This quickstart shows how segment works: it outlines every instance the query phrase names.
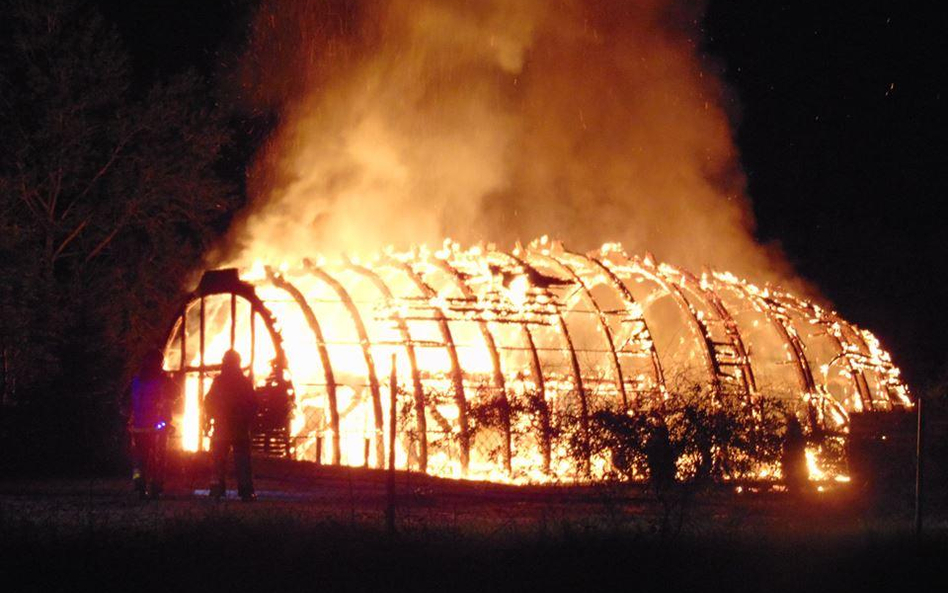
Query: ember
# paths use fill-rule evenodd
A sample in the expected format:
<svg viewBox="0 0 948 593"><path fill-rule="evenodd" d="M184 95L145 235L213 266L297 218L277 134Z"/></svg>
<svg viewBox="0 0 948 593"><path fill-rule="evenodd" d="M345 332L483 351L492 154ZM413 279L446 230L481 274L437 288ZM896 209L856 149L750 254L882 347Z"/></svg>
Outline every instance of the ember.
<svg viewBox="0 0 948 593"><path fill-rule="evenodd" d="M577 479L581 475L559 432L549 428L567 418L583 423L597 410L630 410L648 399L697 384L708 395L725 389L749 397L777 397L795 408L811 432L845 437L849 412L890 410L912 406L898 370L872 334L840 319L835 313L787 293L746 283L727 273L707 271L699 276L666 264L628 255L615 243L583 256L545 238L505 253L491 246L463 249L448 240L438 251L385 252L368 261L315 259L276 268L258 265L229 276L224 272L209 273L183 309L167 342L166 365L184 379L186 400L177 420L184 450L205 449L201 434L200 402L227 348L239 350L261 394L283 393L293 412L265 427L257 446L302 459L326 463L382 467L387 459L389 374L394 360L397 396L395 465L444 476L522 482ZM847 479L821 463L818 449L808 454L811 479ZM593 478L608 461L593 460Z"/></svg>

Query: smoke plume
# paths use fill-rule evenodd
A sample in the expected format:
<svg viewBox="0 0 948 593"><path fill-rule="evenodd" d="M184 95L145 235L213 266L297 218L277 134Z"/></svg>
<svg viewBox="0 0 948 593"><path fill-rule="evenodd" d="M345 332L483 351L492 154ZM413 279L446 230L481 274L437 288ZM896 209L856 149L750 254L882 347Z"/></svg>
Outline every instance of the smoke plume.
<svg viewBox="0 0 948 593"><path fill-rule="evenodd" d="M447 236L466 244L485 241L504 247L545 234L562 239L575 250L593 249L605 241L621 241L631 253L653 252L657 257L695 269L708 264L761 280L780 279L787 269L778 255L754 242L752 217L725 108L726 91L699 50L702 3L661 0L431 0L272 2L265 2L255 20L241 81L255 108L279 113L279 124L250 171L250 204L232 237L242 250L238 259L294 260L318 252L367 252L385 245L438 244Z"/></svg>

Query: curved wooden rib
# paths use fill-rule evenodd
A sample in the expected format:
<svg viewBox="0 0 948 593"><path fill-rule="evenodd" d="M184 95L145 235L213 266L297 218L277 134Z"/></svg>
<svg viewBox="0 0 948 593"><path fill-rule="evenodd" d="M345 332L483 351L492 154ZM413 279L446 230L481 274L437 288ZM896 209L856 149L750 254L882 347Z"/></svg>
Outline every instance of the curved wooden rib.
<svg viewBox="0 0 948 593"><path fill-rule="evenodd" d="M463 477L467 475L470 457L470 446L468 408L465 395L462 371L459 360L456 345L446 318L443 311L438 307L431 307L435 314L441 336L449 355L455 403L458 410L460 460ZM395 267L406 274L425 297L431 299L437 297L437 292L433 290L409 264L391 257L387 257L382 260L388 265Z"/></svg>
<svg viewBox="0 0 948 593"><path fill-rule="evenodd" d="M689 272L678 268L667 266L694 286L696 291L718 318L717 321L723 325L730 344L737 356L744 393L752 396L757 393L756 383L747 350L745 346L736 323L719 297L714 291L706 287L699 279ZM717 359L718 368L722 367L722 362Z"/></svg>
<svg viewBox="0 0 948 593"><path fill-rule="evenodd" d="M304 260L304 268L326 284L340 299L352 320L359 339L361 348L366 366L372 402L375 433L376 464L379 468L384 466L385 453L384 436L384 421L382 415L381 392L373 356L371 350L371 343L364 322L358 309L348 292L334 277L308 260Z"/></svg>
<svg viewBox="0 0 948 593"><path fill-rule="evenodd" d="M415 403L416 420L419 434L419 469L423 472L427 470L428 453L426 407L426 400L415 353L413 341L406 323L398 311L393 308L392 317L402 337L409 362ZM348 261L345 267L367 278L379 291L390 305L395 299L391 290L381 277L375 272L363 266Z"/></svg>
<svg viewBox="0 0 948 593"><path fill-rule="evenodd" d="M477 323L486 346L490 354L492 366L492 379L501 399L501 418L504 440L502 453L505 469L509 475L512 470L512 437L510 421L510 407L499 354L494 337L485 320L479 319ZM438 258L432 258L426 262L447 273L453 280L463 296L469 299L476 300L476 295L457 269L446 261Z"/></svg>
<svg viewBox="0 0 948 593"><path fill-rule="evenodd" d="M609 267L603 262L596 258L592 257L580 256L584 257L600 269L613 287L619 292L628 307L632 307L637 305L636 300L627 287ZM655 383L661 391L666 389L663 367L660 361L657 350L646 320L643 314L640 320L649 343L649 350L654 376Z"/></svg>
<svg viewBox="0 0 948 593"><path fill-rule="evenodd" d="M771 297L785 307L795 310L810 322L822 327L827 337L836 343L839 352L844 358L863 408L873 410L873 404L866 381L861 372L855 366L850 356L849 349L844 337L833 326L834 320L830 318L822 308L803 300L788 294L774 293Z"/></svg>
<svg viewBox="0 0 948 593"><path fill-rule="evenodd" d="M695 336L703 346L704 358L712 390L717 391L720 387L720 372L708 331L704 323L700 320L681 290L676 284L666 277L654 266L634 258L630 260L636 270L663 288L674 300L691 326Z"/></svg>
<svg viewBox="0 0 948 593"><path fill-rule="evenodd" d="M560 334L563 338L570 362L572 374L580 402L580 426L582 441L585 450L580 469L584 476L588 476L590 471L589 434L589 409L580 366L575 349L569 331L562 314L557 306L556 316L557 324ZM501 252L494 252L503 255L523 269L533 274L540 275L535 269L522 259L511 253ZM545 287L543 290L548 298L555 300L554 295Z"/></svg>
<svg viewBox="0 0 948 593"><path fill-rule="evenodd" d="M721 279L718 274L712 273L711 278L716 284L725 286L738 291L747 299L756 310L762 313L784 342L789 348L794 361L801 390L805 393L815 393L816 386L810 365L805 353L805 348L789 319L778 313L773 305L742 283Z"/></svg>
<svg viewBox="0 0 948 593"><path fill-rule="evenodd" d="M332 432L332 465L341 465L341 449L340 418L337 400L336 385L327 346L319 323L312 309L301 292L289 281L282 275L267 267L266 272L269 279L273 285L287 292L294 300L300 308L314 337L320 362L323 369L330 411L330 425Z"/></svg>
<svg viewBox="0 0 948 593"><path fill-rule="evenodd" d="M616 385L622 398L623 409L627 410L629 406L622 371L615 348L613 336L605 316L582 277L569 265L553 255L548 255L531 250L530 255L543 259L552 263L574 281L594 308L600 328L603 332L611 354L610 359L614 372Z"/></svg>

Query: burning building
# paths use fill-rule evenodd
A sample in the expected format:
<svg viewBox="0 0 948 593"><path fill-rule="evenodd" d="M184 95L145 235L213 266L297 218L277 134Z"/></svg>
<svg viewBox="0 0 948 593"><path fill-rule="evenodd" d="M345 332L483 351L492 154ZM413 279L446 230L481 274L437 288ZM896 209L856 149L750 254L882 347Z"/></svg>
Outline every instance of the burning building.
<svg viewBox="0 0 948 593"><path fill-rule="evenodd" d="M900 410L912 406L898 370L874 336L816 304L771 287L760 288L726 273L708 270L698 275L646 257L629 256L615 243L583 256L558 244L545 239L505 252L490 246L464 249L448 241L438 251L384 252L368 261L311 259L292 265L209 272L182 308L167 341L166 366L184 381L184 400L177 419L181 447L190 451L208 447L201 429L201 401L226 349L238 349L265 405L257 447L318 463L384 467L393 442L396 466L446 476L519 482L574 478L578 470L559 431L549 429L564 417L584 424L596 410L633 411L643 400L695 385L709 395L723 390L749 397L773 397L791 404L814 432L845 436L851 412Z"/></svg>

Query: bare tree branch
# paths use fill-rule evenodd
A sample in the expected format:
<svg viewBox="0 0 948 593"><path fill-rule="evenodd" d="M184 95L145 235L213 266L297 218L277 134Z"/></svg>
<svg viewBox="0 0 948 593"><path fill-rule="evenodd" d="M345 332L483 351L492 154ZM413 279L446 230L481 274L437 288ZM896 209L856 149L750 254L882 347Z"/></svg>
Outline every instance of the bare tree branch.
<svg viewBox="0 0 948 593"><path fill-rule="evenodd" d="M85 264L89 262L97 256L115 237L121 229L122 224L111 231L89 254L85 259L83 263Z"/></svg>
<svg viewBox="0 0 948 593"><path fill-rule="evenodd" d="M52 187L50 191L50 196L48 202L47 216L50 222L53 223L55 216L56 207L62 187L63 173L62 168L60 165L55 171L51 172L50 178Z"/></svg>
<svg viewBox="0 0 948 593"><path fill-rule="evenodd" d="M60 218L62 221L68 214L74 205L81 201L88 193L99 179L101 179L111 168L123 150L135 135L145 128L139 127L133 130L114 148L105 164L99 169L86 186L68 206L64 210Z"/></svg>
<svg viewBox="0 0 948 593"><path fill-rule="evenodd" d="M91 221L91 217L82 221L58 247L53 254L51 259L55 261L63 250L72 242L87 225Z"/></svg>

